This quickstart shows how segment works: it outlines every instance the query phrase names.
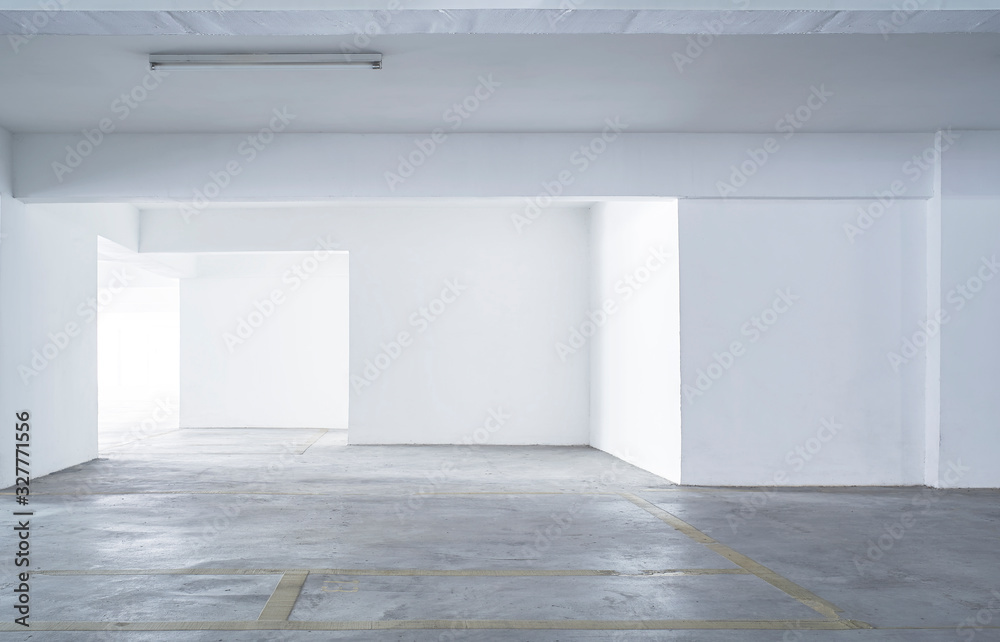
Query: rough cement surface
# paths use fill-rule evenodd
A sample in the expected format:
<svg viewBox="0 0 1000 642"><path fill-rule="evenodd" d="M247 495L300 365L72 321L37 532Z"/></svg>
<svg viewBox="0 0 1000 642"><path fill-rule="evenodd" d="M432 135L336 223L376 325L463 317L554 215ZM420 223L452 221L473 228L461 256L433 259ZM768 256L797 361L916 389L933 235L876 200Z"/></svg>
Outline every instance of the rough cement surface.
<svg viewBox="0 0 1000 642"><path fill-rule="evenodd" d="M680 488L592 448L346 446L343 432L307 430L203 429L169 431L136 441L120 434L109 440L102 458L32 482L32 618L36 621L255 621L286 570L311 570L287 619L292 621L477 620L758 620L787 622L776 630L585 631L581 630L234 631L0 632L0 639L69 641L356 640L468 641L505 640L846 640L1000 640L1000 492L920 489L746 489ZM839 617L881 627L871 630L813 631L797 629L795 623L823 616L617 493L631 493L675 515L703 533L844 610ZM13 568L3 555L0 612L12 613ZM594 574L552 575L564 571Z"/></svg>

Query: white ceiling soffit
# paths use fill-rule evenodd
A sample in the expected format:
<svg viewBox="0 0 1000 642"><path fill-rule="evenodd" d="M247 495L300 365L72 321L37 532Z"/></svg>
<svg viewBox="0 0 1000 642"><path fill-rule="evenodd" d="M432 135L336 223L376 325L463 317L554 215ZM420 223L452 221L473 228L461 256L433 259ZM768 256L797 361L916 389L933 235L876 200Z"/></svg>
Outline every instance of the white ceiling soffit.
<svg viewBox="0 0 1000 642"><path fill-rule="evenodd" d="M562 6L572 8L442 9L409 9L287 10L270 11L248 10L154 11L100 10L87 11L39 9L67 0L51 0L41 5L35 0L33 10L0 10L0 35L206 35L261 36L351 35L368 31L371 35L426 34L713 34L742 35L795 34L895 34L1000 33L1000 10L774 10L594 9L591 0L562 0ZM732 7L746 7L750 0L728 0ZM238 0L216 0L223 8ZM933 3L913 1L922 8Z"/></svg>
<svg viewBox="0 0 1000 642"><path fill-rule="evenodd" d="M196 260L194 256L161 254L157 255L145 254L134 251L103 237L98 236L97 260L127 264L163 277L174 278L181 278L196 275Z"/></svg>

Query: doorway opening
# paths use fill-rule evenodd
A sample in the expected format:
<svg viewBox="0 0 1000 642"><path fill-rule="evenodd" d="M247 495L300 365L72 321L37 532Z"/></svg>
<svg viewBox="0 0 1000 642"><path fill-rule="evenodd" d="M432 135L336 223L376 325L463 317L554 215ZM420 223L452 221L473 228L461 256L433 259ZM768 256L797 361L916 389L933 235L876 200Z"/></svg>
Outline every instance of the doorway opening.
<svg viewBox="0 0 1000 642"><path fill-rule="evenodd" d="M297 452L302 440L311 444L321 437L347 444L349 389L349 280L347 251L328 252L318 258L314 252L138 253L100 238L98 259L99 293L94 303L98 319L98 441L101 454L128 452L167 455L269 451L291 439Z"/></svg>
<svg viewBox="0 0 1000 642"><path fill-rule="evenodd" d="M96 309L98 328L98 444L100 453L125 450L143 440L177 430L179 425L179 280L144 268L135 261L125 261L113 254L101 254L106 257L98 260L98 295L92 303Z"/></svg>

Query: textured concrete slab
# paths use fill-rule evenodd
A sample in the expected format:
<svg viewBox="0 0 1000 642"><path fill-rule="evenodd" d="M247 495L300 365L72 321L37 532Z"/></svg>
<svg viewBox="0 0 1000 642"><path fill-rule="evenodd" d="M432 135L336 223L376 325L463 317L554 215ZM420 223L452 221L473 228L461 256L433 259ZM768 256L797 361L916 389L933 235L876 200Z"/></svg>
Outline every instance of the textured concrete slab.
<svg viewBox="0 0 1000 642"><path fill-rule="evenodd" d="M343 446L329 433L315 442L304 457L297 456L301 449L291 434L256 432L255 447L278 451L268 455L222 456L199 453L190 440L183 456L166 456L152 452L156 437L127 452L103 452L100 460L80 465L37 480L32 493L141 492L257 492L347 494L378 494L409 496L437 492L611 492L639 488L671 488L671 482L617 460L608 454L585 447L427 446Z"/></svg>
<svg viewBox="0 0 1000 642"><path fill-rule="evenodd" d="M637 573L649 570L704 568L737 568L732 563L681 534L616 495L497 495L426 495L417 503L405 504L406 496L188 495L184 494L116 495L42 496L33 499L39 526L34 535L38 562L49 569L88 568L169 568L182 567L247 568L592 569Z"/></svg>
<svg viewBox="0 0 1000 642"><path fill-rule="evenodd" d="M532 577L367 577L341 575L310 575L290 619L312 621L343 620L420 620L424 619L487 620L521 619L618 620L661 620L665 619L734 620L818 619L815 613L754 576L748 575L656 576Z"/></svg>
<svg viewBox="0 0 1000 642"><path fill-rule="evenodd" d="M913 488L909 489L831 489L689 490L681 492L646 492L639 495L682 518L698 524L708 534L798 583L821 588L817 593L845 609L853 617L883 627L941 627L954 631L968 616L991 620L987 624L1000 624L1000 559L996 546L1000 523L1000 492L988 490L939 490ZM1000 639L1000 631L986 632L978 639Z"/></svg>
<svg viewBox="0 0 1000 642"><path fill-rule="evenodd" d="M181 454L171 454L151 444L167 435L140 440L135 448L37 480L32 487L32 595L37 623L61 621L73 631L9 631L9 623L0 623L0 639L61 640L543 640L893 640L1000 639L1000 615L990 608L1000 577L994 543L1000 515L1000 492L909 489L768 490L680 488L590 448L345 447L345 435L326 432L307 449L288 447L294 431L171 432ZM10 608L12 564L0 557L0 609ZM813 595L842 609L829 619L807 606ZM117 622L165 630L87 631ZM278 630L313 621L318 631ZM886 544L879 559L869 559L868 547ZM614 630L645 625L687 630ZM579 626L580 630L543 630L547 624ZM266 454L239 453L251 441ZM466 625L501 627L478 630L443 628ZM990 621L981 629L962 626L977 619ZM201 454L207 445L230 454ZM845 630L866 623L882 629ZM838 630L806 630L817 624ZM739 630L750 624L767 630ZM128 575L137 570L160 575Z"/></svg>
<svg viewBox="0 0 1000 642"><path fill-rule="evenodd" d="M248 428L182 428L149 435L134 441L128 441L107 447L105 451L109 453L123 453L140 451L146 454L182 457L196 453L200 456L249 454L266 455L280 455L286 453L301 454L325 434L326 429Z"/></svg>
<svg viewBox="0 0 1000 642"><path fill-rule="evenodd" d="M619 632L597 631L368 631L361 632L301 631L203 632L158 632L88 633L82 632L64 633L52 632L32 633L30 639L14 633L0 633L0 640L29 639L33 642L179 642L313 642L331 640L350 642L492 642L499 640L542 642L571 642L578 640L609 642L759 642L777 642L785 639L796 642L938 642L944 640L963 640L952 631L879 630L855 631L802 631L791 629L784 632L766 631L631 631ZM995 630L977 635L973 640L995 640Z"/></svg>
<svg viewBox="0 0 1000 642"><path fill-rule="evenodd" d="M279 576L156 576L140 575L118 576L56 576L34 575L31 582L32 594L36 596L31 617L36 620L53 621L155 621L160 620L197 621L207 619L244 620L257 618L279 580ZM0 592L9 593L14 588L9 581L0 586Z"/></svg>
<svg viewBox="0 0 1000 642"><path fill-rule="evenodd" d="M945 640L965 640L953 630L864 630L842 631L806 631L793 629L782 631L630 631L620 632L598 631L418 631L311 632L264 631L242 632L123 632L119 633L55 632L32 633L30 639L19 633L0 633L0 640L29 639L33 642L280 642L315 642L328 640L350 642L493 642L497 640L544 642L759 642L876 642L941 642ZM972 640L996 640L996 630L987 630L978 634Z"/></svg>

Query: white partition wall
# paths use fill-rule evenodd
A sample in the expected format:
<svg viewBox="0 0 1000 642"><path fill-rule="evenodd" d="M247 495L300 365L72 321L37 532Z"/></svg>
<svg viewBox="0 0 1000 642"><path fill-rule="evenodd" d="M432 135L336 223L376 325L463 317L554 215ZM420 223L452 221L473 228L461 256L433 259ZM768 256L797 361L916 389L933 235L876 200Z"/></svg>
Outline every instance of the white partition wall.
<svg viewBox="0 0 1000 642"><path fill-rule="evenodd" d="M964 132L943 158L941 182L941 297L932 304L947 315L940 334L940 457L937 463L937 486L1000 487L1000 468L997 464L997 454L1000 450L1000 397L997 393L997 383L1000 379L1000 231L1000 183L996 180L1000 169L1000 135L996 132Z"/></svg>
<svg viewBox="0 0 1000 642"><path fill-rule="evenodd" d="M347 253L322 249L312 252L236 253L225 255L197 255L195 276L181 279L180 294L181 397L180 427L267 427L348 428L348 377L349 261Z"/></svg>
<svg viewBox="0 0 1000 642"><path fill-rule="evenodd" d="M923 482L923 355L896 363L887 356L900 351L900 340L916 331L923 315L925 201L897 201L862 236L852 238L846 231L869 201L700 200L680 203L681 347L684 482L692 484L755 485L903 485Z"/></svg>
<svg viewBox="0 0 1000 642"><path fill-rule="evenodd" d="M350 251L350 442L359 443L588 444L589 358L561 361L556 346L573 323L578 323L588 306L588 210L555 206L523 228L514 224L524 207L450 207L379 207L220 209L187 221L177 210L149 211L143 214L143 251L158 252L306 251L326 247ZM182 419L186 426L223 419L206 414L188 415L192 395L204 395L196 407L209 409L216 387L196 390L198 378L233 377L232 398L237 405L239 390L255 390L265 399L275 400L260 385L284 386L280 377L258 370L251 353L281 340L312 368L327 367L320 351L298 342L270 320L230 356L221 338L223 329L236 327L281 279L272 285L186 279L182 291L182 348L190 357L182 360ZM293 303L307 305L324 291L307 281ZM260 375L260 380L244 381L232 372L242 368ZM206 372L194 369L207 354L216 369ZM291 380L310 386L295 373ZM268 414L270 424L282 419Z"/></svg>
<svg viewBox="0 0 1000 642"><path fill-rule="evenodd" d="M589 343L591 378L591 445L677 483L681 482L680 360L677 231L677 201L664 199L650 202L633 201L611 202L593 207L591 225L592 296L589 314L576 325L579 341Z"/></svg>
<svg viewBox="0 0 1000 642"><path fill-rule="evenodd" d="M97 304L114 305L113 283L98 283L98 234L135 249L138 237L138 216L134 207L119 205L26 205L3 195L0 222L0 328L0 410L7 419L12 443L15 412L28 411L33 418L32 439L40 446L32 451L31 474L37 477L97 457ZM12 458L0 461L0 485L14 484L14 463Z"/></svg>

